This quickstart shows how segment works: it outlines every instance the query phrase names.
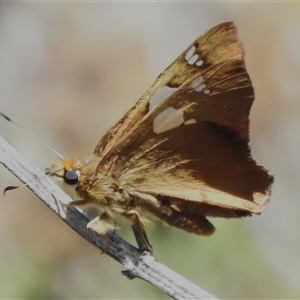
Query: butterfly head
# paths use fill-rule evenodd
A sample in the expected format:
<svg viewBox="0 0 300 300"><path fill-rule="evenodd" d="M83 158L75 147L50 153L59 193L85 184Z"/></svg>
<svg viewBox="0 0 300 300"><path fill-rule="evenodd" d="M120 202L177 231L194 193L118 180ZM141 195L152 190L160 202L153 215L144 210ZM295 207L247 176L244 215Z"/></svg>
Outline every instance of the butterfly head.
<svg viewBox="0 0 300 300"><path fill-rule="evenodd" d="M78 184L80 177L81 172L80 171L81 163L77 160L67 158L69 159L64 159L60 160L57 164L53 165L49 168L46 168L46 174L49 175L59 183L63 183L67 185L74 186Z"/></svg>

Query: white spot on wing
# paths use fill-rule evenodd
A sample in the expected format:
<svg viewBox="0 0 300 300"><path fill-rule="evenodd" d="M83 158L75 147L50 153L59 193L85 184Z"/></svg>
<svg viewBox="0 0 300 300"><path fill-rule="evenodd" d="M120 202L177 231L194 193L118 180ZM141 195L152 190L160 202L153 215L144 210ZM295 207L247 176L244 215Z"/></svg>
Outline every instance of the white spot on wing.
<svg viewBox="0 0 300 300"><path fill-rule="evenodd" d="M197 92L202 92L207 95L211 92L209 91L211 90L207 89L207 85L205 84L202 76L200 76L194 80L193 81L190 86Z"/></svg>
<svg viewBox="0 0 300 300"><path fill-rule="evenodd" d="M171 204L171 206L170 204L171 208L175 210L176 211L180 211L179 207L175 204Z"/></svg>
<svg viewBox="0 0 300 300"><path fill-rule="evenodd" d="M155 106L161 102L164 99L170 95L175 91L178 89L176 88L172 88L165 86L164 86L151 98L150 103L150 110Z"/></svg>
<svg viewBox="0 0 300 300"><path fill-rule="evenodd" d="M203 81L203 77L201 76L197 77L191 84L191 88L195 89L200 85L201 85Z"/></svg>
<svg viewBox="0 0 300 300"><path fill-rule="evenodd" d="M153 131L157 134L161 133L168 130L175 128L181 125L184 121L183 115L183 111L181 110L177 110L171 107L169 107L162 112L154 119L153 124Z"/></svg>
<svg viewBox="0 0 300 300"><path fill-rule="evenodd" d="M196 89L195 87L195 91L199 92L203 91L206 87L206 85L204 84L199 85Z"/></svg>
<svg viewBox="0 0 300 300"><path fill-rule="evenodd" d="M201 66L204 62L201 58L200 60L199 54L195 54L196 48L195 46L192 46L187 52L185 56L185 59L188 64L191 65Z"/></svg>
<svg viewBox="0 0 300 300"><path fill-rule="evenodd" d="M192 65L197 62L197 61L199 57L199 56L200 55L196 54L194 55L188 60L188 64Z"/></svg>
<svg viewBox="0 0 300 300"><path fill-rule="evenodd" d="M196 49L195 45L194 47L193 45L188 51L185 57L186 62L187 61L193 56Z"/></svg>
<svg viewBox="0 0 300 300"><path fill-rule="evenodd" d="M185 120L184 125L188 125L197 123L195 119L190 119L186 121Z"/></svg>
<svg viewBox="0 0 300 300"><path fill-rule="evenodd" d="M195 64L196 66L200 66L204 63L203 60L198 60Z"/></svg>

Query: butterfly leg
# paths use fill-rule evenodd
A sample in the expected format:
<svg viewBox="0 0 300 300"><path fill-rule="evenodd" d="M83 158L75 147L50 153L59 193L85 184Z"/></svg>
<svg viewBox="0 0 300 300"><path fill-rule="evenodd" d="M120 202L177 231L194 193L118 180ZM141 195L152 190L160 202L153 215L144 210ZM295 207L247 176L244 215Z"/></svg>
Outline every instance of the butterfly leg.
<svg viewBox="0 0 300 300"><path fill-rule="evenodd" d="M93 219L87 224L87 228L90 229L95 232L101 236L105 238L106 244L106 246L102 253L107 252L110 246L111 242L111 241L107 235L107 232L110 231L114 232L117 228L115 220L114 220L105 212L102 213L102 214ZM69 206L76 206L87 207L90 203L90 201L86 200L74 200L70 203L66 205Z"/></svg>
<svg viewBox="0 0 300 300"><path fill-rule="evenodd" d="M144 227L137 213L138 212L133 212L130 217L132 221L132 229L135 236L136 241L138 245L140 252L142 252L146 251L152 254L153 254L153 249L149 242L148 238L144 229Z"/></svg>
<svg viewBox="0 0 300 300"><path fill-rule="evenodd" d="M112 218L105 212L104 213L90 221L87 225L87 228L90 229L105 238L106 242L106 246L102 253L107 252L110 246L111 242L110 238L106 235L108 231L113 231L113 233L116 229L116 224Z"/></svg>

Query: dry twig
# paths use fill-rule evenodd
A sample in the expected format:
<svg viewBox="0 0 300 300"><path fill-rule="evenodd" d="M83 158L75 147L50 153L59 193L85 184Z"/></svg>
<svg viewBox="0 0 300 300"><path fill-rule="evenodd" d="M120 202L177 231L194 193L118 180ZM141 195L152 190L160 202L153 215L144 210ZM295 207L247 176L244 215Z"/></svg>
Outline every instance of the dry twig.
<svg viewBox="0 0 300 300"><path fill-rule="evenodd" d="M106 249L106 240L85 227L89 221L88 216L76 209L67 208L63 203L68 203L73 200L66 194L49 178L2 137L0 135L0 162L11 172L31 189L36 196L40 199L66 223L86 240L94 245L117 261L122 264L125 270L122 273L131 279L138 277L150 283L166 294L175 299L216 299L214 297L157 261L153 256L148 253L140 253L138 249L128 243L117 235L112 233L108 234L111 241L109 249Z"/></svg>

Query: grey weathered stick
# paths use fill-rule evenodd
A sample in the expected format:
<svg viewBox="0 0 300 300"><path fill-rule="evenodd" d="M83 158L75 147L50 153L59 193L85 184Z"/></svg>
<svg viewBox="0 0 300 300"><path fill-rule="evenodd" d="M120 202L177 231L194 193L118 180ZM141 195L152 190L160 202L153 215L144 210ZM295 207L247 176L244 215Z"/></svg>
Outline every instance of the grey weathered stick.
<svg viewBox="0 0 300 300"><path fill-rule="evenodd" d="M86 226L89 220L87 216L78 210L69 208L63 205L73 200L66 194L50 179L0 135L0 163L2 164L33 191L40 199L66 223L85 239L116 260L124 266L125 270L122 273L130 278L138 277L150 283L166 294L175 299L216 299L216 298L182 277L159 262L151 255L147 253L142 254L134 247L115 234L108 234L111 241L109 248L106 247L106 239L87 229Z"/></svg>

